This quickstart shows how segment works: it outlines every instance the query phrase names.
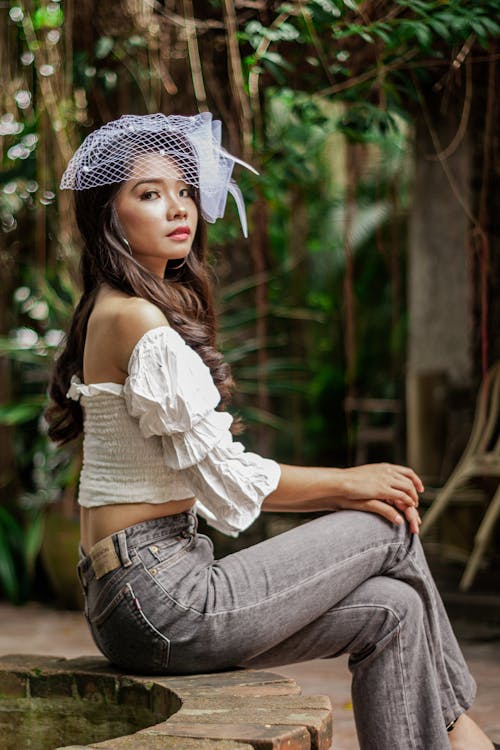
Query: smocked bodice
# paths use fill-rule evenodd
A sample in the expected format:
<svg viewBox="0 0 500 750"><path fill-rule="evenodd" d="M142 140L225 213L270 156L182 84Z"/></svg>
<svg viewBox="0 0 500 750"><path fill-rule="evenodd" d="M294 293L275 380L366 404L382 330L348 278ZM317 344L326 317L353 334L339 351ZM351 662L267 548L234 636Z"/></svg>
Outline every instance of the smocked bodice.
<svg viewBox="0 0 500 750"><path fill-rule="evenodd" d="M80 479L79 502L85 507L132 502L158 503L196 496L196 510L221 531L233 535L247 527L259 513L262 501L278 484L281 469L275 462L245 451L241 444L233 441L230 431L232 419L230 413L215 411L220 399L209 370L195 351L168 325L149 330L136 345L128 363L128 377L123 385L112 383L84 384L74 375L67 396L81 402L84 415L83 465Z"/></svg>

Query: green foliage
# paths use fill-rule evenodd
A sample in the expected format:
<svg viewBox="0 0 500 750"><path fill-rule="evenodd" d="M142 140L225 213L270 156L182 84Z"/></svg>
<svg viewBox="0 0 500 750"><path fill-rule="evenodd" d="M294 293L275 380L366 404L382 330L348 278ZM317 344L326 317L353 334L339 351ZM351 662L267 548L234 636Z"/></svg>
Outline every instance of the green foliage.
<svg viewBox="0 0 500 750"><path fill-rule="evenodd" d="M480 2L469 0L453 0L447 3L440 0L398 0L386 5L386 10L382 12L381 17L370 22L364 21L354 3L336 3L315 0L306 4L318 31L326 26L330 26L332 38L338 40L360 37L366 43L373 44L380 40L384 45L383 53L386 60L413 51L419 51L434 55L441 56L446 52L444 47L436 48L436 42L458 43L467 39L472 34L476 34L481 45L487 46L489 39L497 36L500 31L497 0L488 0Z"/></svg>
<svg viewBox="0 0 500 750"><path fill-rule="evenodd" d="M41 396L37 397L20 399L10 404L5 404L0 406L0 424L10 426L23 424L31 421L39 416L41 410L46 404L46 399Z"/></svg>
<svg viewBox="0 0 500 750"><path fill-rule="evenodd" d="M459 70L467 55L487 50L500 31L499 0L397 0L366 5L350 0L306 0L270 4L266 11L235 5L244 82L239 98L248 96L256 126L250 135L261 176L238 173L251 218L254 200L266 200L268 238L265 306L256 311L255 294L259 282L242 241L234 207L229 201L225 221L209 227L210 246L222 257L234 257L245 279L224 284L219 292L220 342L232 366L242 396L236 406L250 423L260 422L279 430L278 455L284 459L292 455L292 431L302 431L303 457L313 462L340 463L346 458L343 401L346 392L345 309L346 238L353 254L357 352L351 385L362 394L391 397L400 395L406 324L404 303L405 211L408 201L407 121L418 104L418 85L429 85L446 70ZM0 220L5 257L17 268L12 303L0 343L0 355L10 360L13 388L11 401L0 406L0 424L18 427L14 442L21 488L14 516L5 511L0 518L0 578L4 592L15 601L26 595L14 583L16 566L29 572L38 529L34 513L58 498L65 487L74 486L78 475L77 450L66 452L50 446L42 419L49 368L78 295L65 261L71 257L67 204L60 204L56 186L65 156L100 118L120 115L122 107L139 112L171 107L173 94L165 86L166 71L175 78L182 65L184 37L171 28L173 57L158 58L158 40L144 24L115 23L89 45L64 46L73 30L66 27L64 4L34 0L29 5L12 0L8 17L12 70L17 69L12 90L5 90L0 118L2 173L0 177ZM213 38L216 55L201 66L210 106L225 99L224 118L234 117L233 132L238 132L240 104L227 80L227 64L218 69L226 33L221 0L210 0L210 23L198 26L201 52L205 38ZM345 142L362 147L365 161L354 185L345 164ZM264 317L267 328L265 358L255 328ZM269 410L256 407L256 396L264 389L269 397ZM354 194L349 228L345 204L348 186ZM189 98L179 89L184 107ZM40 273L33 273L35 254ZM65 56L74 47L72 62Z"/></svg>
<svg viewBox="0 0 500 750"><path fill-rule="evenodd" d="M34 577L36 559L40 550L43 533L43 516L38 513L32 514L26 514L23 522L19 521L17 517L4 507L0 506L0 590L13 604L20 604L28 600L33 593L32 588Z"/></svg>
<svg viewBox="0 0 500 750"><path fill-rule="evenodd" d="M57 3L50 3L46 5L40 5L34 12L32 17L35 30L47 29L60 27L63 25L64 15L62 8Z"/></svg>
<svg viewBox="0 0 500 750"><path fill-rule="evenodd" d="M289 42L298 40L300 37L300 31L289 22L283 22L274 28L265 26L257 20L251 20L245 27L244 38L249 41L252 46L256 49L262 44L263 40L268 40L274 42L284 41Z"/></svg>
<svg viewBox="0 0 500 750"><path fill-rule="evenodd" d="M344 134L359 141L367 127L367 120L384 128L391 127L390 112L401 114L416 101L414 80L425 80L436 61L449 59L451 55L459 57L458 67L462 64L459 54L461 46L477 44L486 49L500 33L499 0L483 0L477 3L470 0L396 0L390 3L373 4L362 13L355 2L338 0L309 0L297 4L284 2L279 9L284 21L267 27L252 18L245 26L241 36L256 52L244 58L249 72L262 65L279 86L286 86L288 80L300 77L303 89L320 91L324 97L334 96L353 103L364 111L351 120ZM371 101L373 111L368 110Z"/></svg>
<svg viewBox="0 0 500 750"><path fill-rule="evenodd" d="M299 305L310 314L301 318L299 330L288 324L289 348L293 352L293 336L300 330L300 348L297 354L303 372L297 375L302 384L301 399L302 461L342 464L346 459L345 439L346 429L342 405L347 387L343 331L345 323L344 297L345 255L345 174L343 137L350 125L349 118L363 118L363 129L358 122L347 135L352 139L369 145L364 167L355 187L355 200L348 240L354 254L357 344L356 367L351 385L360 393L383 397L397 397L401 394L400 373L405 354L403 311L396 307L391 277L392 253L396 252L401 276L404 272L404 243L393 249L386 236L388 227L400 221L407 202L407 181L409 177L405 121L391 113L385 128L386 114L367 102L348 108L326 104L320 97L272 88L266 102L266 141L260 152L264 166L261 181L268 202L272 209L269 231L274 262L287 269L269 279L269 304L285 304L289 310ZM291 201L291 193L305 208L306 242L299 274L290 265L290 252L296 203ZM281 398L275 412L287 415L287 401ZM280 321L275 318L270 326L277 336L281 330ZM387 258L378 250L380 240L387 245ZM283 437L280 451L290 450ZM398 205L389 197L394 191L398 196Z"/></svg>
<svg viewBox="0 0 500 750"><path fill-rule="evenodd" d="M397 134L400 126L393 112L387 110L383 110L378 107L367 102L355 102L337 119L337 129L350 140L362 143L377 143L387 135L393 133Z"/></svg>
<svg viewBox="0 0 500 750"><path fill-rule="evenodd" d="M58 351L64 336L63 330L76 303L77 291L67 271L64 267L45 276L30 272L26 273L27 284L18 287L13 293L12 306L18 325L12 328L8 336L0 337L0 356L4 356L10 361L13 378L13 392L11 402L0 405L0 424L8 426L23 426L16 436L16 453L19 472L23 479L18 504L29 512L37 511L60 499L62 491L69 487L75 487L78 479L78 451L76 445L66 449L57 448L48 438L42 414L48 404L47 384L54 357Z"/></svg>

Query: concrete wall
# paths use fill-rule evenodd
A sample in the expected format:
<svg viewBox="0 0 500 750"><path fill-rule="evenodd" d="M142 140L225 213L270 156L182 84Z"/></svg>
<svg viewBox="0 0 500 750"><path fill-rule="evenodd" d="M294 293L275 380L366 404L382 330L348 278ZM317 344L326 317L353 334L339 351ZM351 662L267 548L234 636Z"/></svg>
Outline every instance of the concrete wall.
<svg viewBox="0 0 500 750"><path fill-rule="evenodd" d="M471 276L468 265L468 211L470 204L471 147L467 136L445 160L436 159L436 143L443 150L453 141L460 123L461 102L448 102L448 112L438 110L438 102L428 101L429 110L417 117L415 141L415 179L409 229L409 279L408 298L409 320L407 386L408 460L417 471L432 480L440 476L443 457L443 443L447 421L446 404L448 387L465 388L470 385L472 374L472 343ZM429 121L435 129L434 140L429 131Z"/></svg>

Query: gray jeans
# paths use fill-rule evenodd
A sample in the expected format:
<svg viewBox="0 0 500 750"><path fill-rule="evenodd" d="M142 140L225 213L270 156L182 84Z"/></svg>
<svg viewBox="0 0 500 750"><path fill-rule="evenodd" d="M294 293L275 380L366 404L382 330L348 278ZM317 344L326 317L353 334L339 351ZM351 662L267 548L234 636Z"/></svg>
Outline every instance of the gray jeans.
<svg viewBox="0 0 500 750"><path fill-rule="evenodd" d="M462 656L426 562L419 538L373 514L346 510L324 516L220 560L214 560L211 540L197 532L196 517L190 512L137 524L108 538L117 567L104 574L89 557L81 556L79 573L86 596L86 615L97 646L120 670L163 674L200 673L239 666L265 668L316 658L330 658L348 652L356 724L361 750L449 750L446 726L471 705L476 687Z"/></svg>

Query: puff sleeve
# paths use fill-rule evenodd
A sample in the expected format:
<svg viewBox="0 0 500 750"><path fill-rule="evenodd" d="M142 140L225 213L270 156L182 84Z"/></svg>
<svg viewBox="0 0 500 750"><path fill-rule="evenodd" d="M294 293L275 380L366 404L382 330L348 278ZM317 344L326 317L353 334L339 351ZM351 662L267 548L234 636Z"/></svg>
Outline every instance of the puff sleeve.
<svg viewBox="0 0 500 750"><path fill-rule="evenodd" d="M124 397L129 413L138 420L143 437L160 436L165 464L170 468L182 473L182 478L191 488L197 499L196 510L213 526L224 533L235 536L250 525L259 514L262 501L277 487L281 470L276 462L246 451L240 443L234 442L230 430L232 418L229 413L216 411L220 398L209 369L196 352L187 345L179 334L167 325L148 331L136 345L129 360L128 377L124 385Z"/></svg>

